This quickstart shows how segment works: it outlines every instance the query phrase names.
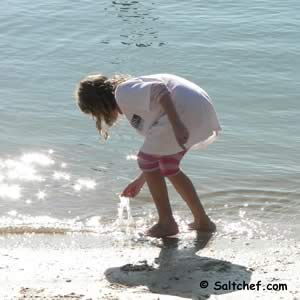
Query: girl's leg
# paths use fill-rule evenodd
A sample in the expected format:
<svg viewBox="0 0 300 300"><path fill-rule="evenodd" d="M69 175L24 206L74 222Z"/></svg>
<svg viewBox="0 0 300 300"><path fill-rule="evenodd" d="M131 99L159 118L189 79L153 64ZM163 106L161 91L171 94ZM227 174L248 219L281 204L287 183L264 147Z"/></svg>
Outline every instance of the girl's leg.
<svg viewBox="0 0 300 300"><path fill-rule="evenodd" d="M190 179L180 170L179 172L172 176L167 177L171 182L177 191L185 201L189 207L194 217L194 222L189 224L190 229L202 231L209 232L215 231L216 227L215 225L206 214L195 189Z"/></svg>
<svg viewBox="0 0 300 300"><path fill-rule="evenodd" d="M174 235L178 234L178 227L173 217L168 195L166 183L164 177L161 173L159 169L152 171L144 172L144 177L146 181L155 204L158 212L159 218L158 223L156 224L147 231L147 235L155 237L162 237Z"/></svg>

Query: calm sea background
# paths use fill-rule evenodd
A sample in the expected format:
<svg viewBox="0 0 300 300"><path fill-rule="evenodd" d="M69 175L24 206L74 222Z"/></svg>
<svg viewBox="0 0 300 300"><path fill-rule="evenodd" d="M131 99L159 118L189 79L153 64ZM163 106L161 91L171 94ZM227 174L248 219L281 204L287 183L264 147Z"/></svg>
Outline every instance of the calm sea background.
<svg viewBox="0 0 300 300"><path fill-rule="evenodd" d="M3 2L0 16L0 232L54 232L92 228L96 231L113 229L119 201L117 194L139 173L134 157L142 141L123 119L111 131L111 138L106 142L100 141L93 121L81 113L75 104L74 91L78 81L89 73L142 75L156 73L172 73L188 78L203 87L212 97L224 131L218 141L204 151L189 152L181 166L191 178L208 212L218 224L220 235L256 238L299 238L300 158L300 101L300 2L296 0L216 1L126 1L54 0L46 1L8 0ZM148 192L145 188L131 204L133 217L142 223L156 213ZM170 186L170 196L176 216L183 221L191 219L184 203Z"/></svg>

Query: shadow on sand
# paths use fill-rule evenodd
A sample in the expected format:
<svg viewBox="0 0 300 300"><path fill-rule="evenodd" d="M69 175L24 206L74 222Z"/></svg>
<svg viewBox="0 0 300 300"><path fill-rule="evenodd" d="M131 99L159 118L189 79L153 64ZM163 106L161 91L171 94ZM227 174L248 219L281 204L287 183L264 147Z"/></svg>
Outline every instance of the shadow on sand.
<svg viewBox="0 0 300 300"><path fill-rule="evenodd" d="M227 284L229 281L237 283L250 283L251 273L246 267L228 262L207 257L201 257L201 253L195 254L206 246L212 235L204 234L198 234L193 244L193 247L188 248L184 247L179 249L179 239L175 238L167 238L162 240L161 251L158 258L155 259L155 263L150 265L145 261L134 264L130 264L119 267L106 269L105 276L109 282L121 284L130 287L143 286L147 286L150 292L159 294L177 296L192 299L207 299L212 295L219 295L234 292L235 290ZM217 282L225 286L220 290Z"/></svg>

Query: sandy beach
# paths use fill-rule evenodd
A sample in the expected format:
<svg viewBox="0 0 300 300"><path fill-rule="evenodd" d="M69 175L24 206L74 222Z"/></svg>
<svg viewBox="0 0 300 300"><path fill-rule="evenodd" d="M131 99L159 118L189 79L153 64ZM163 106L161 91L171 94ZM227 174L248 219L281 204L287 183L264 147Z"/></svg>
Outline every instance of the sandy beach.
<svg viewBox="0 0 300 300"><path fill-rule="evenodd" d="M180 234L177 238L170 238L162 240L140 237L136 237L112 239L108 242L107 236L87 234L47 235L39 234L2 236L0 240L0 299L6 300L19 299L105 299L109 300L152 299L241 299L300 299L300 281L299 266L300 246L298 242L284 241L223 239L217 236L197 235L189 232ZM234 290L233 282L244 284L243 290ZM287 289L283 291L266 290L267 286L273 289L280 288L281 283ZM245 286L252 284L253 290L247 290ZM261 282L258 291L256 282Z"/></svg>

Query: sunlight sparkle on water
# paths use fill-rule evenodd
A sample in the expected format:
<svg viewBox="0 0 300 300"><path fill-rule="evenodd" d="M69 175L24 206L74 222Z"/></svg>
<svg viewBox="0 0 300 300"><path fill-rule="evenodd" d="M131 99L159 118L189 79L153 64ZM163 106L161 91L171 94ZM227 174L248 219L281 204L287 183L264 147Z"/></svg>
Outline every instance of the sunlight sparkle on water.
<svg viewBox="0 0 300 300"><path fill-rule="evenodd" d="M17 216L17 211L16 210L12 210L7 213L7 214L11 216Z"/></svg>
<svg viewBox="0 0 300 300"><path fill-rule="evenodd" d="M0 184L0 197L2 198L6 198L10 199L15 200L19 199L21 196L21 189L19 185L14 184L10 185L6 184Z"/></svg>
<svg viewBox="0 0 300 300"><path fill-rule="evenodd" d="M223 229L226 234L228 235L232 235L233 233L244 236L244 237L251 238L254 236L254 232L252 228L247 224L243 222L235 222L231 223L225 225L227 226Z"/></svg>
<svg viewBox="0 0 300 300"><path fill-rule="evenodd" d="M43 181L42 177L36 174L36 171L34 167L27 163L20 161L8 159L5 162L7 170L7 179L12 180L16 179L20 180L31 181Z"/></svg>
<svg viewBox="0 0 300 300"><path fill-rule="evenodd" d="M39 191L36 195L39 200L43 200L46 196L46 193L43 191Z"/></svg>
<svg viewBox="0 0 300 300"><path fill-rule="evenodd" d="M96 183L94 180L88 179L78 179L76 185L75 183L74 188L76 191L80 191L82 188L91 189L95 189Z"/></svg>
<svg viewBox="0 0 300 300"><path fill-rule="evenodd" d="M9 156L0 159L0 200L9 201L18 201L22 199L18 204L23 208L36 210L36 204L41 205L47 205L53 201L52 197L56 197L61 192L61 197L66 198L69 194L72 197L80 191L87 192L96 188L96 181L89 178L79 177L67 171L67 163L59 161L47 152L35 152L23 153L16 157ZM72 210L68 210L69 215ZM9 217L13 217L12 212ZM25 222L23 219L19 222Z"/></svg>
<svg viewBox="0 0 300 300"><path fill-rule="evenodd" d="M74 185L74 190L76 191L80 191L81 189L81 185L77 184Z"/></svg>
<svg viewBox="0 0 300 300"><path fill-rule="evenodd" d="M1 179L0 181L4 181L5 179L10 180L38 181L40 182L45 180L42 176L38 175L36 170L34 164L42 166L46 166L53 165L55 162L46 155L39 153L27 153L22 155L20 159L11 159L1 160L0 164L0 168L2 169Z"/></svg>
<svg viewBox="0 0 300 300"><path fill-rule="evenodd" d="M30 164L34 163L39 165L46 166L52 165L55 163L54 160L53 160L46 155L41 153L25 153L21 158L22 161L26 163Z"/></svg>
<svg viewBox="0 0 300 300"><path fill-rule="evenodd" d="M246 211L240 210L239 212L239 216L242 218L244 218L244 217L246 213Z"/></svg>
<svg viewBox="0 0 300 300"><path fill-rule="evenodd" d="M127 155L126 158L126 160L137 160L137 156L135 155Z"/></svg>
<svg viewBox="0 0 300 300"><path fill-rule="evenodd" d="M55 171L53 175L53 177L56 181L57 180L63 179L69 181L71 177L70 174L62 172L56 171Z"/></svg>

